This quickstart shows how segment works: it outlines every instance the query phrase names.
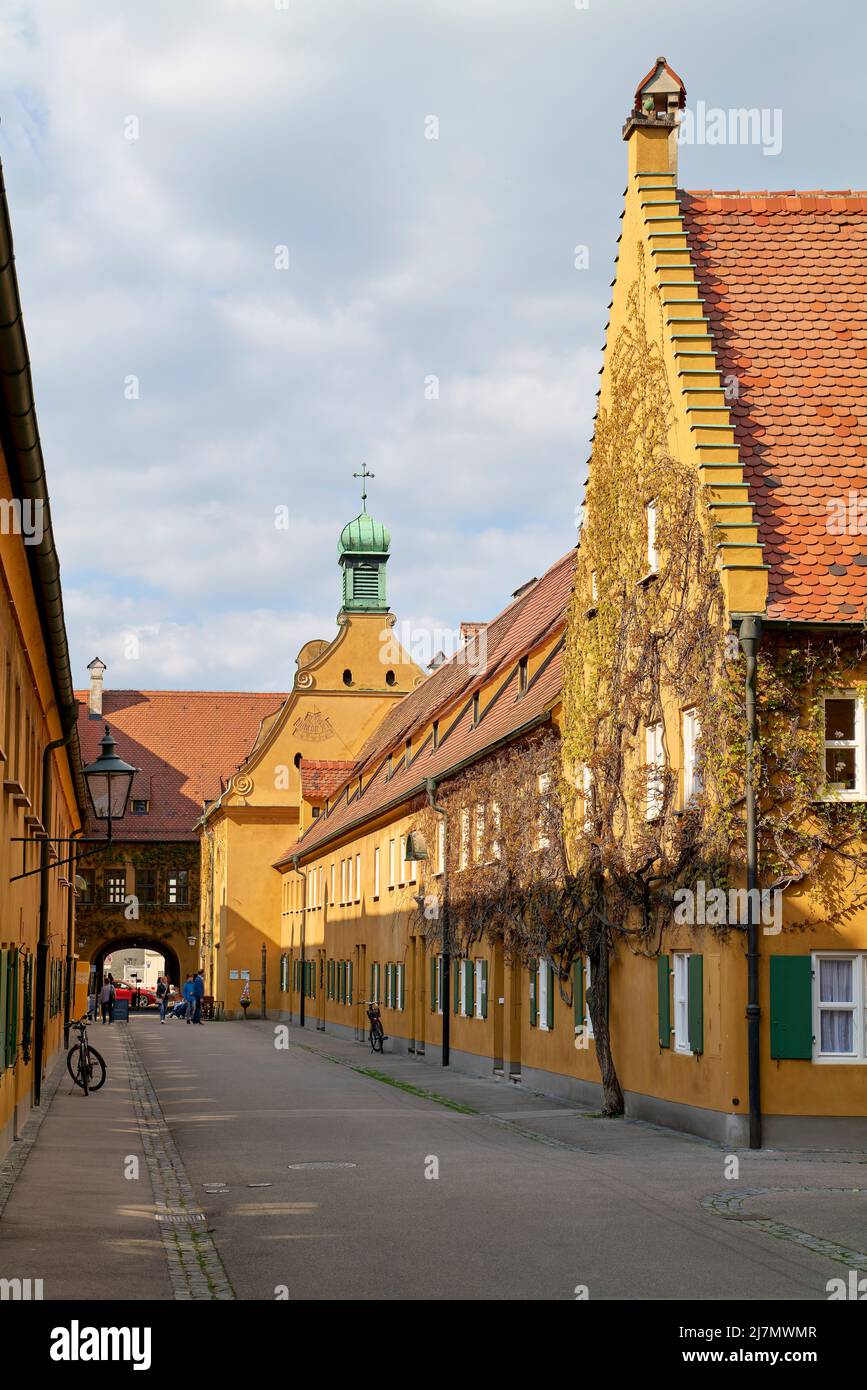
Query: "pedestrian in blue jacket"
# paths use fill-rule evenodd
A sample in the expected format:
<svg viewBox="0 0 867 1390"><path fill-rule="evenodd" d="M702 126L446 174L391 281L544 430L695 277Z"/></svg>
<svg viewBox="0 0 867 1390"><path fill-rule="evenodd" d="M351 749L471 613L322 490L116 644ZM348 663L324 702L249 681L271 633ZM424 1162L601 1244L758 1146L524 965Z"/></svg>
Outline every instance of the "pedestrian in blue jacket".
<svg viewBox="0 0 867 1390"><path fill-rule="evenodd" d="M182 990L186 1005L186 1024L192 1024L195 1007L195 988L192 975L187 975Z"/></svg>
<svg viewBox="0 0 867 1390"><path fill-rule="evenodd" d="M194 989L194 1012L193 1023L198 1024L202 1022L201 1018L202 1002L204 994L204 984L203 971L200 969L196 974L193 981Z"/></svg>

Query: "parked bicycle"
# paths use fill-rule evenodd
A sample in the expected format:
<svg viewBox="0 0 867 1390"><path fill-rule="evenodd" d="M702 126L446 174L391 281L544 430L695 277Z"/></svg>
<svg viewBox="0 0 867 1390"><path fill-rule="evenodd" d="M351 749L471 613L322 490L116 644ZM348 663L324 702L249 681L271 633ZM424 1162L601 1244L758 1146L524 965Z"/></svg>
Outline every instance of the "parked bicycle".
<svg viewBox="0 0 867 1390"><path fill-rule="evenodd" d="M383 1053L383 1043L386 1037L382 1024L379 1006L371 1001L367 1008L367 1015L370 1023L369 1038L372 1051Z"/></svg>
<svg viewBox="0 0 867 1390"><path fill-rule="evenodd" d="M86 1095L101 1088L106 1078L106 1065L101 1055L89 1042L87 1035L87 1026L88 1022L87 1017L71 1021L70 1026L78 1031L78 1041L69 1050L67 1057L67 1068L75 1084L81 1087Z"/></svg>

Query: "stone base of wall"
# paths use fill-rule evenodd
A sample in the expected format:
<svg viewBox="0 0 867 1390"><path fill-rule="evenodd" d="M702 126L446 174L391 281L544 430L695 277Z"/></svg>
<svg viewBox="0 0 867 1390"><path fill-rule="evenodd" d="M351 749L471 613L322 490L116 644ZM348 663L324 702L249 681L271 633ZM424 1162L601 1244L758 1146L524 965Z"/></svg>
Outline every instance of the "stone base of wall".
<svg viewBox="0 0 867 1390"><path fill-rule="evenodd" d="M624 1094L626 1116L709 1140L732 1150L749 1147L749 1119L747 1114L720 1112L626 1090ZM765 1148L796 1149L861 1150L867 1148L867 1117L766 1116L762 1120L762 1139ZM601 1084L542 1069L525 1067L504 1077L528 1089L586 1109L600 1110L603 1096ZM503 1072L495 1071L491 1057L451 1048L450 1063L457 1071L489 1080L504 1080ZM441 1045L428 1042L421 1053L412 1040L402 1037L387 1037L384 1054L414 1055L432 1067L442 1067ZM304 1028L324 1032L348 1041L357 1041L355 1027L329 1022L324 1029L308 1015ZM298 1026L297 1013L282 1012L275 1017Z"/></svg>

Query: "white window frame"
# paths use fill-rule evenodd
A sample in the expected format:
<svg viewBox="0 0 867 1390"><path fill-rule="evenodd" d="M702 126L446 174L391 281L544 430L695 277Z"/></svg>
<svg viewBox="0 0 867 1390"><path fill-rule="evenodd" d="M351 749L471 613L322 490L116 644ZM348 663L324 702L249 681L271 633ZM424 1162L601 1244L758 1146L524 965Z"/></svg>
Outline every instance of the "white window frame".
<svg viewBox="0 0 867 1390"><path fill-rule="evenodd" d="M459 869L464 870L468 867L470 852L470 812L468 807L462 807L460 815L460 844Z"/></svg>
<svg viewBox="0 0 867 1390"><path fill-rule="evenodd" d="M459 1007L458 1012L460 1017L468 1017L467 1010L466 987L466 977L465 960L461 959L453 958L453 968L457 968L459 972Z"/></svg>
<svg viewBox="0 0 867 1390"><path fill-rule="evenodd" d="M485 964L484 958L475 958L474 965L474 1017L478 1019L483 1019L482 1006L482 999L484 972L483 968Z"/></svg>
<svg viewBox="0 0 867 1390"><path fill-rule="evenodd" d="M494 800L491 804L491 862L499 862L502 858L502 815L500 803Z"/></svg>
<svg viewBox="0 0 867 1390"><path fill-rule="evenodd" d="M347 904L351 904L353 900L353 857L351 853L347 859L347 882L348 894L346 900Z"/></svg>
<svg viewBox="0 0 867 1390"><path fill-rule="evenodd" d="M674 952L673 957L674 1051L686 1055L691 1055L692 1051L689 1040L689 960L692 952Z"/></svg>
<svg viewBox="0 0 867 1390"><path fill-rule="evenodd" d="M436 957L435 988L436 1012L441 1015L443 1012L443 955L439 953Z"/></svg>
<svg viewBox="0 0 867 1390"><path fill-rule="evenodd" d="M851 740L829 740L823 736L823 769L825 752L829 749L855 749L855 789L835 791L826 783L822 800L835 801L862 801L867 799L867 705L864 695L854 690L842 690L826 693L823 699L823 724L825 706L828 700L854 700L854 730L855 738Z"/></svg>
<svg viewBox="0 0 867 1390"><path fill-rule="evenodd" d="M585 833L589 833L593 828L593 807L592 803L593 787L592 769L588 766L583 764L581 772L581 784L584 818L583 822Z"/></svg>
<svg viewBox="0 0 867 1390"><path fill-rule="evenodd" d="M683 776L683 807L688 807L703 790L703 784L697 758L697 747L701 737L701 723L697 709L693 707L682 712Z"/></svg>
<svg viewBox="0 0 867 1390"><path fill-rule="evenodd" d="M394 889L395 885L396 857L396 844L394 838L389 839L389 889Z"/></svg>
<svg viewBox="0 0 867 1390"><path fill-rule="evenodd" d="M645 726L645 740L646 762L648 768L646 802L646 820L651 821L658 819L663 809L664 789L660 775L665 771L664 725L661 720Z"/></svg>
<svg viewBox="0 0 867 1390"><path fill-rule="evenodd" d="M646 534L646 557L648 569L648 574L658 574L659 560L657 545L657 525L658 519L656 499L652 499L646 503L644 509Z"/></svg>
<svg viewBox="0 0 867 1390"><path fill-rule="evenodd" d="M405 886L407 875L406 846L407 835L404 833L400 835L399 854L398 858L400 875L399 880L399 886Z"/></svg>
<svg viewBox="0 0 867 1390"><path fill-rule="evenodd" d="M361 854L356 852L355 861L355 900L357 904L361 899Z"/></svg>
<svg viewBox="0 0 867 1390"><path fill-rule="evenodd" d="M379 898L380 892L380 849L377 845L374 850L374 879L373 896L375 900Z"/></svg>
<svg viewBox="0 0 867 1390"><path fill-rule="evenodd" d="M333 907L335 901L335 862L332 860L330 867L330 902Z"/></svg>
<svg viewBox="0 0 867 1390"><path fill-rule="evenodd" d="M317 903L317 907L321 909L323 905L324 879L324 868L320 865L318 869Z"/></svg>
<svg viewBox="0 0 867 1390"><path fill-rule="evenodd" d="M550 798L551 774L546 771L537 775L537 795L539 799L540 807ZM550 847L550 837L542 828L543 823L541 813L537 818L537 827L535 839L535 850L541 851Z"/></svg>
<svg viewBox="0 0 867 1390"><path fill-rule="evenodd" d="M867 1060L867 952L848 952L818 951L811 954L812 968L812 1002L813 1062L820 1065L864 1065ZM822 960L853 960L853 1004L822 1004L819 997L820 981L820 964ZM854 1013L853 1034L855 1050L852 1054L826 1053L821 1052L821 1012L830 1008Z"/></svg>
<svg viewBox="0 0 867 1390"><path fill-rule="evenodd" d="M594 1039L594 1031L587 997L592 980L591 961L589 956L585 956L584 961L584 1022L583 1024L585 1036L590 1039Z"/></svg>
<svg viewBox="0 0 867 1390"><path fill-rule="evenodd" d="M393 975L395 995L393 1006L396 1010L401 1011L403 1006L401 1004L402 988L404 977L405 966L403 962L397 962L393 969Z"/></svg>
<svg viewBox="0 0 867 1390"><path fill-rule="evenodd" d="M474 810L474 830L475 834L474 859L476 863L483 864L487 862L485 856L486 840L487 809L484 803L476 803Z"/></svg>
<svg viewBox="0 0 867 1390"><path fill-rule="evenodd" d="M345 905L346 901L346 883L347 879L346 872L346 858L340 860L341 878L341 890L340 905Z"/></svg>
<svg viewBox="0 0 867 1390"><path fill-rule="evenodd" d="M445 864L445 843L446 827L444 818L440 817L438 821L437 834L437 862L436 875L440 875L444 872Z"/></svg>
<svg viewBox="0 0 867 1390"><path fill-rule="evenodd" d="M543 1031L549 1031L547 1020L548 1010L548 989L550 973L548 968L549 962L547 958L538 960L537 969L537 1026Z"/></svg>

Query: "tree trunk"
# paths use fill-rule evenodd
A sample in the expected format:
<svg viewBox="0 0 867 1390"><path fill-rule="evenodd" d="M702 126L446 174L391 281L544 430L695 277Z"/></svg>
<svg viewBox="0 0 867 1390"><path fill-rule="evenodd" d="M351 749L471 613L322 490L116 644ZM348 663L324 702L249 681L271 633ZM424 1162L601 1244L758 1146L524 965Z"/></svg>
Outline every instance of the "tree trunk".
<svg viewBox="0 0 867 1390"><path fill-rule="evenodd" d="M607 943L600 932L600 941L590 953L592 981L587 993L587 1002L593 1027L595 1048L603 1089L603 1114L610 1117L623 1115L624 1111L624 1098L617 1074L611 1049L609 1022L609 954Z"/></svg>

